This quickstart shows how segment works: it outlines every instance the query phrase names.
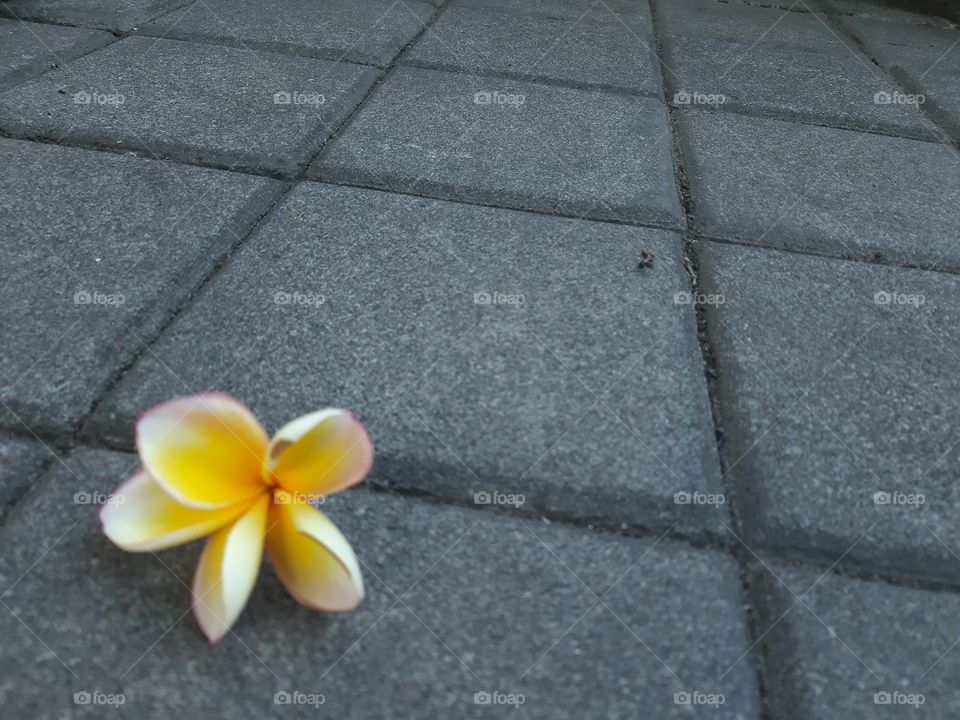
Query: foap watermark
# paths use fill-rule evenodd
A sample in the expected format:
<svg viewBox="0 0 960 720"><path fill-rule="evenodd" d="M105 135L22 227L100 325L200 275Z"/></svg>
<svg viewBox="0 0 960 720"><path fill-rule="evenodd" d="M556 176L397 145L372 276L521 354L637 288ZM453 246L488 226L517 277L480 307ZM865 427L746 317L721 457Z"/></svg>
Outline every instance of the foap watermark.
<svg viewBox="0 0 960 720"><path fill-rule="evenodd" d="M518 707L525 704L525 695L522 693L507 693L496 691L476 691L473 697L473 705L493 706L497 705Z"/></svg>
<svg viewBox="0 0 960 720"><path fill-rule="evenodd" d="M882 506L899 506L916 508L925 504L925 495L921 493L906 493L899 491L878 491L873 494L873 501L875 505Z"/></svg>
<svg viewBox="0 0 960 720"><path fill-rule="evenodd" d="M480 291L474 293L473 298L474 304L479 305L505 305L518 307L524 305L526 301L524 295L520 293L504 293L496 291Z"/></svg>
<svg viewBox="0 0 960 720"><path fill-rule="evenodd" d="M925 298L924 294L881 291L874 293L874 303L880 305L900 305L916 307L925 304Z"/></svg>
<svg viewBox="0 0 960 720"><path fill-rule="evenodd" d="M725 695L721 693L708 693L697 690L691 691L679 691L674 694L674 703L680 705L703 706L717 708L725 703Z"/></svg>
<svg viewBox="0 0 960 720"><path fill-rule="evenodd" d="M126 700L124 693L106 693L96 690L90 691L82 690L74 693L73 698L74 705L87 705L110 706L118 707L124 704Z"/></svg>
<svg viewBox="0 0 960 720"><path fill-rule="evenodd" d="M82 105L110 106L117 107L126 103L126 96L118 92L106 92L81 90L73 94L73 104Z"/></svg>
<svg viewBox="0 0 960 720"><path fill-rule="evenodd" d="M725 296L721 294L708 294L684 291L681 291L674 294L674 304L679 305L721 305L725 304Z"/></svg>
<svg viewBox="0 0 960 720"><path fill-rule="evenodd" d="M274 293L273 300L274 304L278 305L312 307L318 307L322 305L326 302L325 296L317 293L296 291L289 292L285 291L278 291Z"/></svg>
<svg viewBox="0 0 960 720"><path fill-rule="evenodd" d="M518 108L526 103L526 96L522 94L512 93L495 90L483 90L474 93L474 104L484 106L492 106L511 107Z"/></svg>
<svg viewBox="0 0 960 720"><path fill-rule="evenodd" d="M890 92L886 91L878 91L874 96L874 104L879 105L899 105L918 106L924 104L926 99L925 95L921 94L913 94L903 93L899 91Z"/></svg>
<svg viewBox="0 0 960 720"><path fill-rule="evenodd" d="M309 106L318 107L326 104L326 99L324 95L320 93L308 92L284 91L278 91L273 94L273 101L275 105L291 106L289 105L302 106L306 105Z"/></svg>
<svg viewBox="0 0 960 720"><path fill-rule="evenodd" d="M674 503L678 505L693 505L702 506L704 505L717 507L725 504L725 495L721 493L713 494L709 494L696 491L691 492L683 491L679 491L674 494Z"/></svg>
<svg viewBox="0 0 960 720"><path fill-rule="evenodd" d="M325 504L326 496L322 494L310 494L295 492L281 492L274 495L274 500L277 504L284 505L296 505L300 504L315 505L320 505Z"/></svg>
<svg viewBox="0 0 960 720"><path fill-rule="evenodd" d="M111 293L106 293L98 291L92 291L82 290L75 293L73 299L74 304L79 306L84 305L113 306L119 306L124 304L126 300L125 294L119 292Z"/></svg>
<svg viewBox="0 0 960 720"><path fill-rule="evenodd" d="M926 700L925 695L921 693L905 693L898 691L879 691L874 693L873 698L874 705L900 705L918 707L925 704Z"/></svg>
<svg viewBox="0 0 960 720"><path fill-rule="evenodd" d="M110 494L94 491L79 491L74 494L73 499L74 504L79 505L122 505L125 501L125 497L121 494Z"/></svg>
<svg viewBox="0 0 960 720"><path fill-rule="evenodd" d="M276 691L272 700L275 705L288 705L318 707L325 704L326 699L324 694L320 693L309 693L295 690L289 691Z"/></svg>
<svg viewBox="0 0 960 720"><path fill-rule="evenodd" d="M689 91L682 89L674 94L674 105L693 105L713 107L717 107L726 103L726 97L722 94L710 94L697 91Z"/></svg>
<svg viewBox="0 0 960 720"><path fill-rule="evenodd" d="M498 491L479 491L474 493L474 503L478 505L503 505L518 508L525 503L525 495L518 493L506 493Z"/></svg>

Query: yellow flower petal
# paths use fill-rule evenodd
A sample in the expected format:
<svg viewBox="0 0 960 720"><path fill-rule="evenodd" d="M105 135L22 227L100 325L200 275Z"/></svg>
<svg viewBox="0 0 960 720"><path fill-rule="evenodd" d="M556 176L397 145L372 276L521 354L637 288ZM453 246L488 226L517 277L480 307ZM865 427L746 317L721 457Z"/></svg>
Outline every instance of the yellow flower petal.
<svg viewBox="0 0 960 720"><path fill-rule="evenodd" d="M206 535L231 522L245 510L249 501L213 510L190 508L181 505L144 471L140 471L118 488L116 492L101 509L100 516L104 532L110 540L123 549L136 552L155 551L187 542Z"/></svg>
<svg viewBox="0 0 960 720"><path fill-rule="evenodd" d="M296 501L288 494L278 490L270 510L266 543L270 558L279 578L291 595L301 604L314 610L343 611L355 608L363 599L364 591L360 566L349 543L336 526L323 514L309 505Z"/></svg>
<svg viewBox="0 0 960 720"><path fill-rule="evenodd" d="M327 409L295 419L279 430L271 442L264 460L263 470L265 479L292 493L307 495L331 494L355 484L364 478L370 469L373 457L372 443L363 426L351 412L339 409Z"/></svg>
<svg viewBox="0 0 960 720"><path fill-rule="evenodd" d="M137 446L143 464L152 477L181 504L201 508L220 508L253 498L265 490L261 475L261 462L269 441L262 427L250 411L235 399L219 393L206 393L200 395L178 398L156 407L142 416L137 425Z"/></svg>
<svg viewBox="0 0 960 720"><path fill-rule="evenodd" d="M223 528L208 539L195 574L192 591L194 614L201 628L211 643L218 642L238 618L248 599L257 578L263 555L264 536L271 497L265 494L253 503L250 509L229 526Z"/></svg>

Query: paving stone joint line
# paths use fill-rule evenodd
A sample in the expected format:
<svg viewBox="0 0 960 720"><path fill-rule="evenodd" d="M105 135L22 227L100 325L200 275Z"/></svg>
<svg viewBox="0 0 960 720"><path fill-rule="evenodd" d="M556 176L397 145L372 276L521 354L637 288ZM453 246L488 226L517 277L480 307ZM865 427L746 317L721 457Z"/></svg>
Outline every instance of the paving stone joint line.
<svg viewBox="0 0 960 720"><path fill-rule="evenodd" d="M686 172L682 146L679 139L681 130L677 115L679 111L670 104L673 83L669 81L663 41L662 26L655 0L648 0L657 60L660 70L665 103L668 109L676 185L685 217L684 227L680 232L684 240L685 258L693 294L699 293L699 259L696 241L691 235L691 231L699 226L696 220L695 205ZM762 636L757 605L764 602L755 590L750 561L742 546L734 542L728 550L737 562L740 584L743 595L743 610L751 642L749 653L764 720L773 720L769 717L768 682L765 658L762 653L752 652ZM727 466L724 448L724 432L722 422L722 409L716 384L717 376L717 365L715 352L710 342L709 330L705 307L699 303L695 308L698 339L709 401L711 421L714 429L717 456L722 482L727 476ZM728 480L722 486L727 495L732 519L740 534L743 535L743 525L750 520L742 517L736 489Z"/></svg>

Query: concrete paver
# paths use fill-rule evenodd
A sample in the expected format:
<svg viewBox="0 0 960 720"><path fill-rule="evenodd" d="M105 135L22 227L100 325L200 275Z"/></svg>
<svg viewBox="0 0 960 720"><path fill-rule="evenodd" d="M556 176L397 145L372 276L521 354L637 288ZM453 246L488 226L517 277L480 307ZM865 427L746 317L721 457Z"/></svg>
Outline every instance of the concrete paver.
<svg viewBox="0 0 960 720"><path fill-rule="evenodd" d="M0 424L15 429L66 435L89 409L115 372L138 352L171 312L268 206L281 187L276 181L116 155L6 139L0 141L0 164L18 172L0 174L0 225L6 229L1 249L4 281L0 287Z"/></svg>
<svg viewBox="0 0 960 720"><path fill-rule="evenodd" d="M0 436L0 519L4 518L8 509L26 492L35 478L51 458L51 452L38 442L19 437L8 437Z"/></svg>
<svg viewBox="0 0 960 720"><path fill-rule="evenodd" d="M957 633L955 619L960 611L960 596L847 578L804 569L772 564L766 582L773 615L766 627L772 628L767 637L777 658L770 676L774 712L800 720L830 717L841 717L867 720L908 717L914 714L945 720L956 717L960 709L960 694L953 679L960 668L960 655L956 654ZM792 648L786 657L780 648Z"/></svg>
<svg viewBox="0 0 960 720"><path fill-rule="evenodd" d="M0 13L11 18L57 23L85 25L113 31L128 31L174 7L183 0L119 0L106 4L97 0L16 0L16 2L8 2L0 6Z"/></svg>
<svg viewBox="0 0 960 720"><path fill-rule="evenodd" d="M819 15L705 0L658 2L671 96L679 107L751 112L828 125L907 134L924 139L936 139L936 128L916 105L882 102L900 90L895 81L868 60L841 30Z"/></svg>
<svg viewBox="0 0 960 720"><path fill-rule="evenodd" d="M380 87L348 127L320 158L313 171L314 177L408 192L421 192L486 203L612 219L634 220L675 227L680 223L679 199L674 184L666 110L660 102L651 99L415 68L400 68Z"/></svg>
<svg viewBox="0 0 960 720"><path fill-rule="evenodd" d="M882 20L890 22L939 27L956 27L960 19L960 9L950 2L929 2L918 5L910 3L879 3L868 0L823 0L823 3L829 13L842 17L852 16Z"/></svg>
<svg viewBox="0 0 960 720"><path fill-rule="evenodd" d="M648 14L616 14L598 4L575 17L560 13L537 13L517 11L505 20L503 8L449 7L405 57L404 61L438 67L451 66L476 73L502 73L512 77L528 77L601 86L662 97L661 81Z"/></svg>
<svg viewBox="0 0 960 720"><path fill-rule="evenodd" d="M727 413L727 468L747 495L754 543L783 548L804 548L835 560L842 556L884 569L957 580L960 570L953 548L960 546L956 518L960 508L956 487L956 465L960 452L955 429L960 423L956 399L960 386L955 368L960 360L960 334L955 302L960 286L957 276L729 246L710 246L704 259L705 292L722 296L725 302L708 307L718 357L720 390Z"/></svg>
<svg viewBox="0 0 960 720"><path fill-rule="evenodd" d="M210 45L140 37L131 37L0 95L0 126L19 136L123 146L191 162L285 174L296 173L359 102L376 77L375 70L357 65Z"/></svg>
<svg viewBox="0 0 960 720"><path fill-rule="evenodd" d="M232 1L198 0L161 17L145 26L143 31L164 37L234 43L241 47L374 64L385 66L421 29L434 10L429 4L412 0L400 3L389 0L327 0L321 4L307 0L282 0L268 4L251 0Z"/></svg>
<svg viewBox="0 0 960 720"><path fill-rule="evenodd" d="M892 102L920 104L948 128L955 142L960 142L960 28L918 27L858 17L841 19L843 23L865 46L870 56L889 68L894 75L900 79L905 87Z"/></svg>
<svg viewBox="0 0 960 720"><path fill-rule="evenodd" d="M13 85L29 77L46 71L59 64L112 41L113 37L108 33L91 30L23 22L0 18L0 85L0 89Z"/></svg>
<svg viewBox="0 0 960 720"><path fill-rule="evenodd" d="M954 241L960 231L960 216L954 211L960 201L960 155L934 143L713 112L690 112L683 115L681 136L685 149L686 168L702 232L713 235L783 248L941 268L960 268L960 249Z"/></svg>

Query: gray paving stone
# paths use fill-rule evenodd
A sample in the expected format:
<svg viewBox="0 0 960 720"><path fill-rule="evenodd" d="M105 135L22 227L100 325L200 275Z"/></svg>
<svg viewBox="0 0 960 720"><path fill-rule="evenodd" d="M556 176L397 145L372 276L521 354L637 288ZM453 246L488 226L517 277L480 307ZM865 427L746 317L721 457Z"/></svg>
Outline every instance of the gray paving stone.
<svg viewBox="0 0 960 720"><path fill-rule="evenodd" d="M164 16L144 27L145 32L167 37L235 43L243 47L376 64L384 67L415 36L434 11L432 6L412 0L400 3L389 0L329 0L321 4L307 0L283 0L268 4L251 0L232 2L225 0L199 0Z"/></svg>
<svg viewBox="0 0 960 720"><path fill-rule="evenodd" d="M0 224L5 230L0 255L4 278L0 288L0 401L0 424L22 430L24 424L37 431L65 434L89 408L110 377L136 351L142 350L140 339L150 335L255 218L264 211L282 184L275 181L123 156L13 140L0 140L0 165L17 171L0 174Z"/></svg>
<svg viewBox="0 0 960 720"><path fill-rule="evenodd" d="M232 168L291 174L299 169L359 102L377 75L375 70L356 65L256 51L142 37L131 37L0 95L0 125L16 135L125 146L190 162L210 163Z"/></svg>
<svg viewBox="0 0 960 720"><path fill-rule="evenodd" d="M810 13L786 12L778 9L718 3L714 0L677 0L657 3L661 20L670 93L680 107L722 108L726 110L754 112L820 124L908 134L925 139L936 139L935 127L915 105L877 103L877 93L895 93L897 84L864 56L844 34L823 17Z"/></svg>
<svg viewBox="0 0 960 720"><path fill-rule="evenodd" d="M0 88L12 85L34 74L39 74L112 40L113 36L107 33L91 30L38 24L0 18Z"/></svg>
<svg viewBox="0 0 960 720"><path fill-rule="evenodd" d="M519 14L505 21L503 10L498 7L475 9L471 7L449 7L403 59L422 65L463 68L475 73L502 73L512 77L530 77L603 86L662 97L659 67L656 62L649 17L641 14L615 15L600 5L578 16L562 16Z"/></svg>
<svg viewBox="0 0 960 720"><path fill-rule="evenodd" d="M960 253L956 241L960 228L960 157L948 147L919 141L712 112L690 112L683 115L681 136L685 147L686 168L702 230L710 234L794 249L818 251L845 257L875 257L923 267L960 268Z"/></svg>
<svg viewBox="0 0 960 720"><path fill-rule="evenodd" d="M130 455L81 449L41 485L0 531L7 554L0 576L5 609L0 615L2 632L0 702L19 717L102 716L103 707L70 705L73 692L124 692L125 703L110 715L139 718L270 715L317 717L318 707L291 704L278 711L273 699L278 690L323 695L323 716L448 718L517 717L519 709L508 705L475 705L476 692L518 693L525 696L518 716L557 718L630 717L639 703L663 718L690 718L689 707L674 703L674 693L688 691L723 693L726 701L709 717L757 719L759 714L751 657L735 664L748 646L737 567L730 557L669 541L632 539L354 490L330 499L323 508L351 540L364 569L368 596L357 612L322 616L296 606L267 568L234 632L211 651L186 611L190 573L200 550L196 545L157 554L128 554L113 548L99 530L95 505L74 504L74 493L108 493L136 460Z"/></svg>
<svg viewBox="0 0 960 720"><path fill-rule="evenodd" d="M960 715L960 691L955 680L960 667L960 654L957 650L957 620L960 615L960 596L847 578L803 569L774 565L766 583L772 608L772 629L765 640L770 649L767 697L774 716L810 720L825 718L873 719L919 717L949 720Z"/></svg>
<svg viewBox="0 0 960 720"><path fill-rule="evenodd" d="M879 570L891 569L955 581L960 576L957 478L960 381L956 371L960 357L960 324L956 309L960 278L949 275L732 246L709 245L703 258L704 293L722 295L726 303L707 307L717 355L729 467L737 486L745 489L744 508L757 529L752 542L789 549L808 549L830 558L861 562Z"/></svg>
<svg viewBox="0 0 960 720"><path fill-rule="evenodd" d="M872 57L891 70L907 88L907 92L901 92L900 102L911 100L910 95L923 94L925 108L952 133L954 140L960 142L960 28L919 27L860 18L844 18L843 22L865 46Z"/></svg>
<svg viewBox="0 0 960 720"><path fill-rule="evenodd" d="M601 3L596 0L450 0L449 6L496 10L513 15L527 14L547 17L576 19L586 14L601 10L609 14L624 15L648 13L648 3L635 0L605 0Z"/></svg>
<svg viewBox="0 0 960 720"><path fill-rule="evenodd" d="M315 177L516 207L643 221L675 227L680 223L679 199L674 185L669 132L665 107L652 99L557 87L415 68L399 68L380 86L357 116L319 159L313 171Z"/></svg>
<svg viewBox="0 0 960 720"><path fill-rule="evenodd" d="M16 437L0 436L0 521L4 518L9 507L23 495L51 457L50 451L38 442Z"/></svg>
<svg viewBox="0 0 960 720"><path fill-rule="evenodd" d="M766 9L773 9L798 13L826 12L820 9L815 10L811 9L815 4L811 3L803 5L798 2L791 0L715 0L718 4Z"/></svg>
<svg viewBox="0 0 960 720"><path fill-rule="evenodd" d="M131 447L133 421L143 409L186 391L177 374L194 390L218 386L247 401L272 429L300 414L328 405L352 408L370 426L377 452L377 476L387 483L471 503L480 491L524 494L526 510L647 526L719 530L727 507L674 503L676 492L718 493L715 447L691 305L675 305L675 294L689 286L679 258L678 238L670 233L470 206L349 188L302 184L156 345L101 408L87 432ZM657 266L648 272L636 269L641 250L652 249Z"/></svg>
<svg viewBox="0 0 960 720"><path fill-rule="evenodd" d="M889 22L908 23L916 25L928 25L942 27L955 27L960 20L960 9L953 0L929 0L920 4L891 1L879 2L875 0L820 0L829 12L841 16L854 16L884 20Z"/></svg>
<svg viewBox="0 0 960 720"><path fill-rule="evenodd" d="M127 31L173 8L184 0L115 0L107 4L101 0L9 0L0 5L0 14L21 19L89 26L118 31Z"/></svg>

